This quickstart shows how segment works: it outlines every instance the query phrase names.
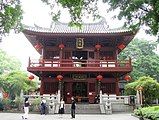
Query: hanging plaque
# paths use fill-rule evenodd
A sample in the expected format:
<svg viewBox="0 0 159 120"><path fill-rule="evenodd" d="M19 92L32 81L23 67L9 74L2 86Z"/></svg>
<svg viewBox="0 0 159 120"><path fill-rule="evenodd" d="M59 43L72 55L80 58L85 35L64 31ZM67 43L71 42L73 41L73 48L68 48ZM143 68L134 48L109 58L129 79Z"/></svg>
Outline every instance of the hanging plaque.
<svg viewBox="0 0 159 120"><path fill-rule="evenodd" d="M86 80L87 76L86 74L73 74L72 77L74 80Z"/></svg>
<svg viewBox="0 0 159 120"><path fill-rule="evenodd" d="M76 41L76 48L81 49L83 48L84 44L84 40L83 39L85 38L77 38Z"/></svg>

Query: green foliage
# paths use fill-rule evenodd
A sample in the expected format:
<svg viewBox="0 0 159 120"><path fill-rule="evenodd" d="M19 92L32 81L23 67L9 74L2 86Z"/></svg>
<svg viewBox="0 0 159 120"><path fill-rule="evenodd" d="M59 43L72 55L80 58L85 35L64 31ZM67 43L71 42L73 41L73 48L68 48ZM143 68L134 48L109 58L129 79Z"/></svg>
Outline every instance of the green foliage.
<svg viewBox="0 0 159 120"><path fill-rule="evenodd" d="M143 94L144 104L151 104L152 100L156 100L154 99L159 98L159 93L158 95L159 87L159 83L157 81L150 77L142 76L144 77L141 77L137 80L133 82L128 84L125 86L125 90L126 94L133 95L137 94L136 93L137 88L141 87L139 86L143 87L143 91L142 92Z"/></svg>
<svg viewBox="0 0 159 120"><path fill-rule="evenodd" d="M4 99L3 98L2 103L4 107L4 110L8 110L11 109L11 104L12 100L8 99Z"/></svg>
<svg viewBox="0 0 159 120"><path fill-rule="evenodd" d="M18 108L18 110L21 110L22 106L21 106L23 103L23 99L20 97L16 97L14 102L15 108Z"/></svg>
<svg viewBox="0 0 159 120"><path fill-rule="evenodd" d="M54 11L57 11L57 7L53 7L56 6L61 6L69 11L71 20L72 21L68 24L71 26L75 26L81 28L82 26L82 17L87 15L92 14L93 18L95 19L100 17L98 12L97 3L98 0L57 0L56 2L53 0L41 0L44 2L49 5L50 5L50 6L52 10L53 20L57 20L59 19L61 14L61 10L59 9L57 13Z"/></svg>
<svg viewBox="0 0 159 120"><path fill-rule="evenodd" d="M22 89L24 92L28 92L30 90L35 90L37 87L37 83L33 81L30 81L28 78L27 73L23 72L24 71L19 71L20 69L20 62L16 59L13 57L8 56L5 52L0 49L0 86L3 87L4 91L9 93L10 98L13 99L17 97L18 95L19 97Z"/></svg>
<svg viewBox="0 0 159 120"><path fill-rule="evenodd" d="M32 102L30 108L31 111L34 111L39 112L39 110L41 99L39 98L35 98Z"/></svg>
<svg viewBox="0 0 159 120"><path fill-rule="evenodd" d="M139 83L135 81L135 82L130 83L125 86L125 94L128 95L136 95L136 87L138 84Z"/></svg>
<svg viewBox="0 0 159 120"><path fill-rule="evenodd" d="M146 31L146 32L150 34L157 35L158 30L159 26L159 1L157 0L103 0L103 4L107 2L110 6L106 12L109 12L117 9L119 12L120 13L114 16L116 18L117 16L120 21L122 18L126 19L125 24L125 26L127 26L132 29L137 29L144 25L149 27L148 28ZM60 14L56 14L55 12L57 8L56 5L62 6L63 8L67 8L70 14L71 20L71 25L77 25L81 27L82 23L82 16L86 16L91 14L94 18L95 19L100 17L99 15L98 8L97 4L99 0L57 0L56 2L53 0L41 0L51 6L53 13L52 12L53 18L59 18Z"/></svg>
<svg viewBox="0 0 159 120"><path fill-rule="evenodd" d="M5 52L0 49L0 76L2 73L6 73L16 70L20 70L21 62L20 64L20 60L19 62L15 57L8 56L6 52Z"/></svg>
<svg viewBox="0 0 159 120"><path fill-rule="evenodd" d="M14 71L16 72L12 72L8 74L4 75L0 81L0 83L5 91L9 93L11 99L13 99L19 96L20 96L21 92L22 89L25 93L29 92L29 90L33 90L37 89L37 83L33 81L30 81L28 78L27 73L20 71Z"/></svg>
<svg viewBox="0 0 159 120"><path fill-rule="evenodd" d="M19 0L15 0L7 1L1 0L0 3L0 35L7 33L9 33L12 28L15 32L19 32L22 28L21 19L22 21L22 11L21 7L20 2Z"/></svg>
<svg viewBox="0 0 159 120"><path fill-rule="evenodd" d="M127 58L128 56L132 58L133 70L131 73L132 78L135 80L139 78L140 77L145 76L149 76L155 79L159 80L159 55L154 52L154 51L157 47L157 43L155 42L149 42L145 40L142 40L134 39L120 54L118 57L120 58L118 59L123 59L123 60Z"/></svg>
<svg viewBox="0 0 159 120"><path fill-rule="evenodd" d="M159 106L155 106L151 107L147 107L136 109L134 110L134 114L138 116L144 116L142 117L147 118L153 120L157 120L158 117L159 119Z"/></svg>
<svg viewBox="0 0 159 120"><path fill-rule="evenodd" d="M109 10L110 11L117 9L120 9L120 11L118 15L117 15L119 19L125 18L126 19L125 26L128 26L133 29L135 28L139 28L140 26L144 25L149 27L150 28L146 30L148 34L149 33L155 35L157 34L159 25L159 6L159 1L157 0L105 0L105 2L109 2L107 3L111 6Z"/></svg>

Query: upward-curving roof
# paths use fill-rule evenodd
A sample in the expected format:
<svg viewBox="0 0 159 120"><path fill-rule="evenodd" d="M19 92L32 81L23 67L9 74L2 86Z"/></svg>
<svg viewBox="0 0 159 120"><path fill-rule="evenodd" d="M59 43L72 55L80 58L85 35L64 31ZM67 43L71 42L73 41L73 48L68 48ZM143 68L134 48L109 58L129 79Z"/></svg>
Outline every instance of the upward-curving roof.
<svg viewBox="0 0 159 120"><path fill-rule="evenodd" d="M132 32L132 30L124 28L108 29L108 28L104 19L103 18L100 22L96 23L85 23L83 24L81 29L77 27L71 27L66 23L56 22L49 28L40 27L36 25L33 27L25 25L24 27L24 31L23 32L27 31L41 33L50 33L54 34L59 33L75 33L86 34L91 33L89 34L96 33L103 33L110 34L119 33L123 33Z"/></svg>

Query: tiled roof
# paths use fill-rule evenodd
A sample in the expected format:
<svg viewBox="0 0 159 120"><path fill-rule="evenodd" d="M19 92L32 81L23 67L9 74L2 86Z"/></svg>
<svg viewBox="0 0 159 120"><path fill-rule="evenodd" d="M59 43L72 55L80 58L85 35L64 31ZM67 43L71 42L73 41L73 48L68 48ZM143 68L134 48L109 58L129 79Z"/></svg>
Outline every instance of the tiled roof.
<svg viewBox="0 0 159 120"><path fill-rule="evenodd" d="M120 28L114 29L109 29L107 28L105 20L101 20L100 22L96 23L85 23L83 24L81 29L77 27L71 27L67 25L69 24L65 23L57 22L52 25L52 27L48 28L40 27L36 25L33 27L24 25L26 26L24 26L25 30L27 30L35 32L51 33L120 33L129 32L132 30Z"/></svg>

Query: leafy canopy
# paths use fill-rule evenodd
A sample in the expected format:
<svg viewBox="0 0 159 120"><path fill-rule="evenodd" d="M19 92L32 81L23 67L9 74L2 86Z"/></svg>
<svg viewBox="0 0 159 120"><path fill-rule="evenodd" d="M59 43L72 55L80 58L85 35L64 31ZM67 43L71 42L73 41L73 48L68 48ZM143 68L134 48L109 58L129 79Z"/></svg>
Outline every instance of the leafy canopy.
<svg viewBox="0 0 159 120"><path fill-rule="evenodd" d="M22 28L21 19L22 21L22 11L21 7L20 0L0 0L0 35L2 35L11 32L9 31L13 29L15 32L19 32Z"/></svg>
<svg viewBox="0 0 159 120"><path fill-rule="evenodd" d="M119 20L123 19L122 18L126 19L125 24L125 26L127 26L133 29L137 29L144 25L144 26L148 26L147 30L146 31L147 33L155 35L158 33L159 23L159 1L157 0L103 0L103 4L106 3L110 5L110 9L109 7L106 12L114 11L115 10L119 10L119 14L113 17L118 17ZM52 12L53 18L53 20L57 20L60 16L60 9L56 14L55 12L57 8L56 5L62 6L63 8L67 8L70 14L71 20L71 25L76 25L80 26L82 23L82 16L86 16L91 14L94 18L99 18L98 5L99 0L55 0L57 1L51 0L41 0L51 6L52 10L53 8L53 14Z"/></svg>
<svg viewBox="0 0 159 120"><path fill-rule="evenodd" d="M73 26L81 27L82 25L82 17L85 16L89 15L90 14L92 15L94 19L99 18L100 18L98 10L97 1L99 0L57 0L56 2L53 0L41 0L46 3L51 6L52 12L52 17L53 15L52 19L55 21L56 21L60 18L61 12L60 7L59 9L55 6L59 6L63 8L68 10L70 15L71 20L70 25ZM55 12L56 11L58 12Z"/></svg>
<svg viewBox="0 0 159 120"><path fill-rule="evenodd" d="M22 89L25 92L23 93L27 93L29 90L33 90L37 89L37 82L31 81L28 79L27 73L26 73L22 71L13 71L8 74L2 75L0 78L0 84L7 93L9 93L10 96L13 100L15 97L19 97Z"/></svg>
<svg viewBox="0 0 159 120"><path fill-rule="evenodd" d="M158 33L159 23L159 1L157 0L103 0L103 4L106 3L110 5L110 8L106 11L104 12L109 12L115 10L119 10L119 14L115 16L119 18L120 19L125 18L126 20L124 25L134 29L139 28L144 25L144 26L148 26L146 32L150 34L156 35ZM56 6L60 6L64 8L63 10L67 9L69 11L71 20L70 25L73 25L81 27L82 23L82 17L85 16L92 15L94 19L98 18L100 17L98 9L98 4L99 0L40 0L48 4L52 8L51 12L53 20L58 20L60 16L61 12L61 10ZM22 29L22 23L21 25L22 16L22 12L23 14L21 7L20 0L0 0L0 35L2 35L6 33L9 33L12 29L16 31L16 32Z"/></svg>
<svg viewBox="0 0 159 120"><path fill-rule="evenodd" d="M120 54L118 57L120 58L118 59L126 59L128 56L132 58L133 70L131 73L131 75L135 81L137 79L140 77L145 76L149 76L155 79L159 80L159 56L155 51L157 47L157 43L152 41L148 41L144 40L134 39Z"/></svg>
<svg viewBox="0 0 159 120"><path fill-rule="evenodd" d="M109 10L107 11L112 11L116 9L118 9L120 10L118 15L117 15L119 19L125 18L126 19L125 24L127 26L134 29L134 28L138 28L143 25L150 27L145 31L148 33L152 33L150 34L156 35L158 33L159 23L159 1L157 0L103 0L106 2L111 6Z"/></svg>
<svg viewBox="0 0 159 120"><path fill-rule="evenodd" d="M8 73L15 70L20 70L21 65L20 61L15 58L16 57L12 57L8 55L7 54L7 53L0 49L0 75L4 73Z"/></svg>
<svg viewBox="0 0 159 120"><path fill-rule="evenodd" d="M142 77L141 77L137 80L133 82L126 85L125 88L125 93L128 95L136 95L137 88L141 87L139 86L143 87L143 91L142 91L145 103L145 104L149 104L153 101L151 100L156 100L154 99L159 98L159 93L158 95L159 87L159 83L157 81L150 77L144 76Z"/></svg>

